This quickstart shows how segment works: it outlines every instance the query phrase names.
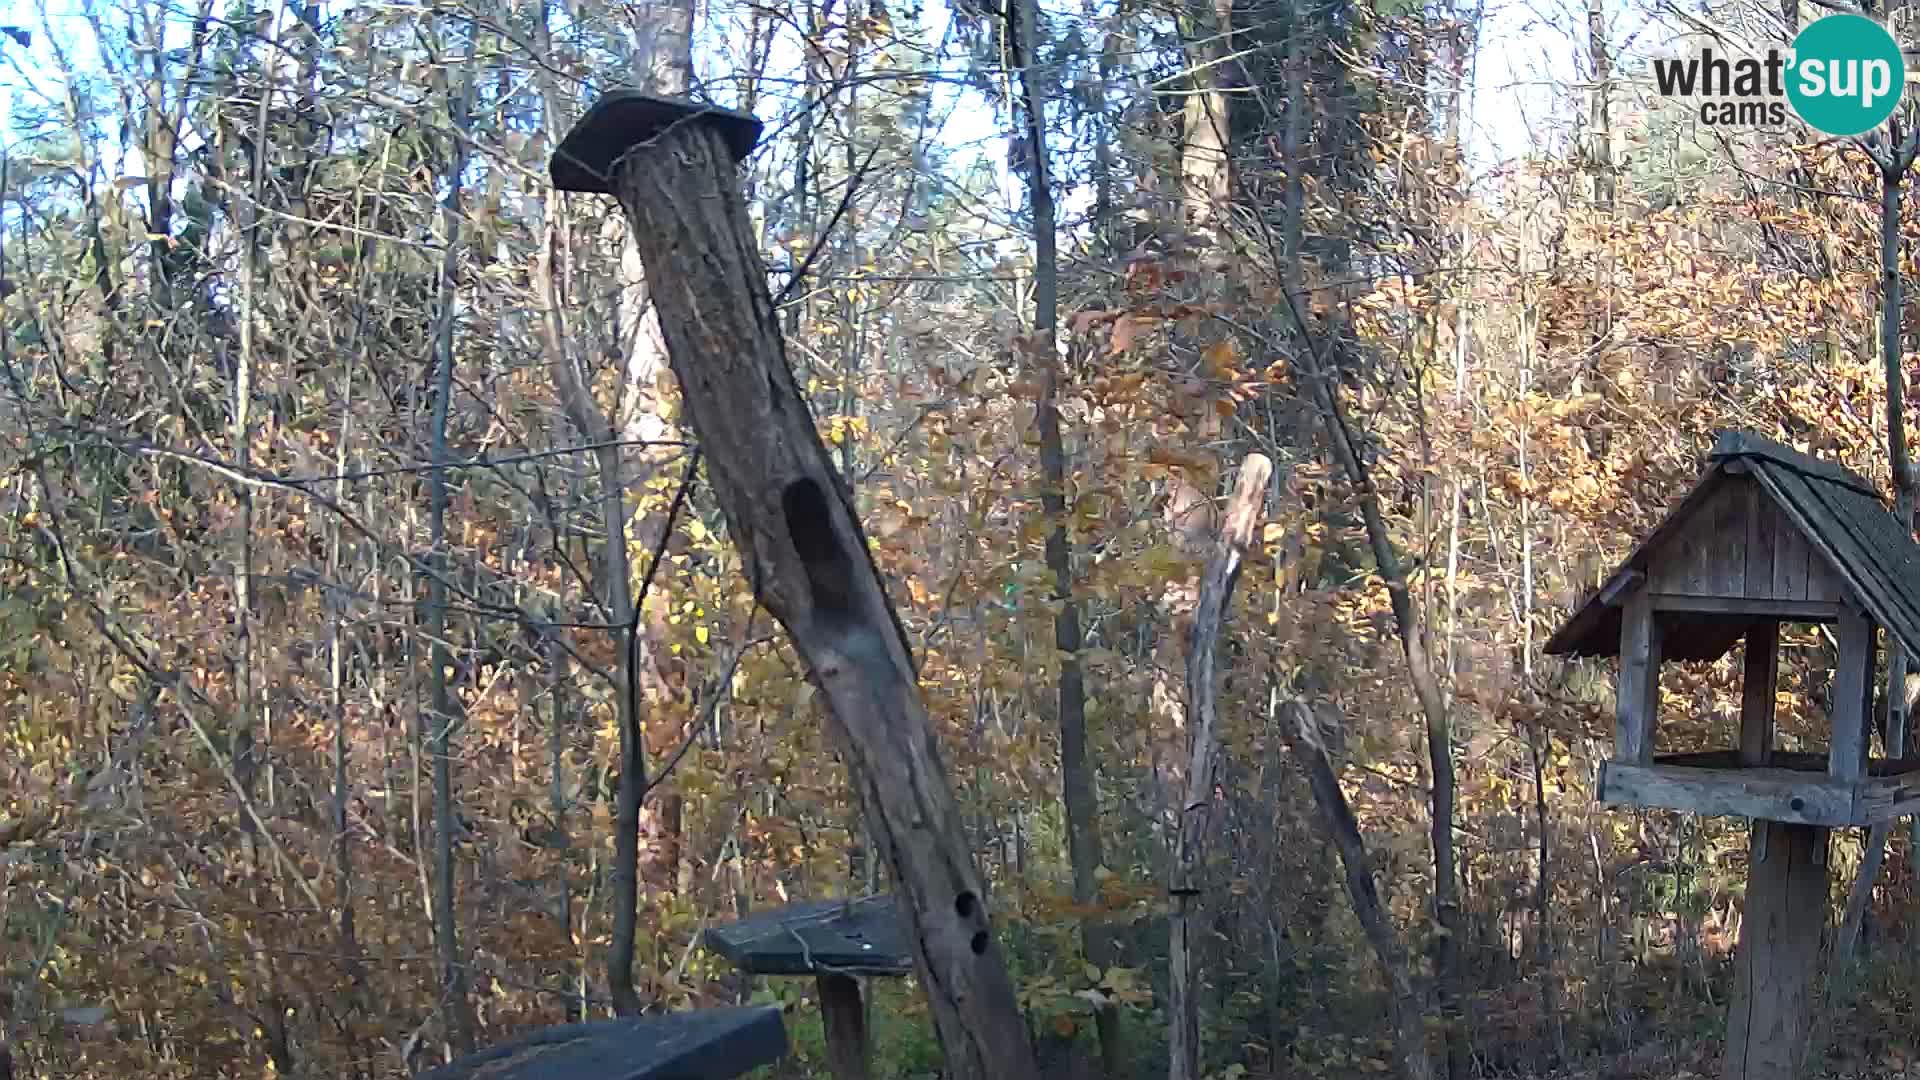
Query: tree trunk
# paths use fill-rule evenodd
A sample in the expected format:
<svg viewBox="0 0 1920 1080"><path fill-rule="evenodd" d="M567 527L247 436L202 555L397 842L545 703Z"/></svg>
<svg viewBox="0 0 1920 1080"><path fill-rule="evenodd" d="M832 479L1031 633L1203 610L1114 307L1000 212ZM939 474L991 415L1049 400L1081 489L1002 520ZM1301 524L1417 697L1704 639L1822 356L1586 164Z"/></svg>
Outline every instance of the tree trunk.
<svg viewBox="0 0 1920 1080"><path fill-rule="evenodd" d="M1432 1080L1435 1071L1426 1049L1423 1010L1412 981L1407 953L1378 896L1366 847L1355 818L1318 736L1315 721L1307 706L1290 701L1283 707L1279 733L1300 760L1323 820L1341 856L1347 889L1356 915L1386 977L1392 1005L1390 1019L1396 1051L1405 1080Z"/></svg>
<svg viewBox="0 0 1920 1080"><path fill-rule="evenodd" d="M1050 524L1044 558L1053 578L1059 610L1055 618L1055 646L1059 655L1058 716L1061 744L1062 793L1074 903L1083 910L1096 904L1096 873L1103 861L1095 771L1087 752L1085 676L1080 657L1082 645L1081 607L1074 595L1071 546L1066 523L1066 456L1058 405L1062 376L1057 337L1058 305L1057 229L1045 122L1046 87L1033 61L1037 3L1026 0L1018 20L1023 32L1013 59L1020 73L1026 142L1031 154L1028 177L1035 235L1033 360L1042 370L1042 387L1036 408L1042 478L1041 507ZM1121 1068L1118 1009L1110 1003L1095 1010L1095 1023L1104 1065L1111 1076ZM1114 964L1113 943L1108 928L1094 919L1082 919L1082 947L1088 963L1104 972Z"/></svg>
<svg viewBox="0 0 1920 1080"><path fill-rule="evenodd" d="M437 467L428 473L430 506L429 577L426 634L430 643L429 698L434 719L431 755L435 829L434 865L439 884L432 897L435 943L440 972L448 1038L458 1054L470 1053L474 1047L475 1027L464 962L458 946L453 845L457 826L453 802L450 742L459 705L447 682L453 662L447 644L447 602L446 513L449 503L446 469ZM457 137L444 210L446 246L441 270L434 346L435 376L430 454L434 466L443 466L451 459L445 435L453 390L454 314L467 143ZM453 105L455 131L465 135L476 72L469 52L462 88Z"/></svg>
<svg viewBox="0 0 1920 1080"><path fill-rule="evenodd" d="M1303 65L1296 34L1288 37L1289 116L1283 142L1289 173L1284 214L1287 248L1281 273L1283 299L1302 347L1310 395L1336 459L1355 493L1375 567L1387 589L1411 687L1423 713L1431 777L1430 832L1435 877L1434 912L1438 929L1433 948L1435 1008L1447 1034L1449 1075L1462 1080L1469 1065L1464 1020L1457 1006L1460 919L1457 898L1458 883L1453 838L1455 791L1449 712L1429 655L1424 615L1413 604L1406 577L1370 475L1357 448L1355 432L1345 418L1334 380L1335 369L1300 311L1298 297L1303 286L1302 253L1301 120L1294 115L1304 87Z"/></svg>
<svg viewBox="0 0 1920 1080"><path fill-rule="evenodd" d="M1916 132L1899 142L1897 125L1885 138L1885 160L1880 161L1881 181L1880 219L1881 307L1880 336L1887 395L1887 421L1889 460L1896 494L1896 515L1911 534L1915 513L1915 478L1904 435L1905 384L1902 369L1903 282L1900 271L1900 213L1906 173L1913 161ZM1884 859L1891 822L1872 825L1834 944L1837 971L1848 971L1854 961L1867 906ZM1887 719L1884 735L1885 754L1892 759L1903 755L1907 736L1907 675L1910 659L1892 634L1888 634L1885 700Z"/></svg>
<svg viewBox="0 0 1920 1080"><path fill-rule="evenodd" d="M1185 102L1182 127L1181 180L1187 226L1204 231L1213 227L1218 209L1227 205L1231 179L1228 151L1232 141L1226 89L1233 0L1212 0L1193 8L1212 17L1190 27L1187 63L1195 82Z"/></svg>
<svg viewBox="0 0 1920 1080"><path fill-rule="evenodd" d="M1252 453L1245 459L1226 517L1202 580L1187 661L1187 724L1191 739L1191 759L1186 796L1180 808L1179 828L1169 887L1173 905L1169 917L1169 1080L1199 1080L1201 1072L1196 976L1191 939L1193 910L1214 793L1217 758L1217 710L1216 663L1217 641L1244 557L1262 513L1272 466L1269 458Z"/></svg>
<svg viewBox="0 0 1920 1080"><path fill-rule="evenodd" d="M615 184L655 289L654 298L689 423L700 439L713 489L758 600L785 626L826 703L830 734L850 766L855 789L892 869L898 896L911 924L916 966L953 1080L1025 1080L1037 1074L1010 978L994 938L984 883L973 863L950 782L932 737L903 630L881 583L845 485L825 448L787 362L758 249L725 139L712 123L676 123L623 159Z"/></svg>

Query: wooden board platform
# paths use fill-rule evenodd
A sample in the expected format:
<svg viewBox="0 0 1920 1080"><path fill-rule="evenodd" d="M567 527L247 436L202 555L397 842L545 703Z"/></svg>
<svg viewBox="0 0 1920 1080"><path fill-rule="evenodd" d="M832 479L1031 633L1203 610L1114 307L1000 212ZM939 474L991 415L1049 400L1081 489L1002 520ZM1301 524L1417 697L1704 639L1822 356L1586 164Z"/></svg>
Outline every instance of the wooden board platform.
<svg viewBox="0 0 1920 1080"><path fill-rule="evenodd" d="M419 1075L419 1080L725 1080L779 1060L788 1049L781 1009L770 1006L704 1009L627 1019L591 1022L543 1028Z"/></svg>
<svg viewBox="0 0 1920 1080"><path fill-rule="evenodd" d="M876 896L852 901L830 900L796 903L757 912L738 922L705 930L704 944L734 962L742 971L762 975L807 975L824 971L845 974L897 976L912 972L913 962L906 923L891 896Z"/></svg>
<svg viewBox="0 0 1920 1080"><path fill-rule="evenodd" d="M1873 761L1861 779L1849 781L1827 776L1827 755L1774 752L1765 766L1741 767L1737 751L1660 755L1648 766L1613 760L1602 763L1597 799L1604 804L1673 809L1706 816L1732 816L1797 824L1837 827L1872 825L1920 812L1920 759Z"/></svg>

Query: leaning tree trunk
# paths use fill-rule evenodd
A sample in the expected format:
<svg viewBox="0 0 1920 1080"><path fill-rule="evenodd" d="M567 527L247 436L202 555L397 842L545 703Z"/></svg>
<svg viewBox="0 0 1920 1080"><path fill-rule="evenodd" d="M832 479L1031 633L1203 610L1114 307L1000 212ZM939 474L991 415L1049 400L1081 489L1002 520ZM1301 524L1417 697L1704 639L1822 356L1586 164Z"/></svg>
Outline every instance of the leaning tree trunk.
<svg viewBox="0 0 1920 1080"><path fill-rule="evenodd" d="M1169 1080L1197 1080L1201 1076L1196 975L1191 939L1192 914L1214 795L1218 745L1217 732L1218 696L1216 682L1217 639L1247 550L1263 507L1273 465L1263 454L1249 454L1245 460L1226 517L1202 579L1187 663L1187 725L1192 737L1187 793L1180 809L1179 828L1169 887L1173 905L1169 917Z"/></svg>
<svg viewBox="0 0 1920 1080"><path fill-rule="evenodd" d="M655 126L623 122L615 99L584 119L567 146L618 142L612 181L642 255L688 424L699 438L713 489L758 600L783 624L825 700L829 732L845 758L871 832L887 857L909 923L917 970L953 1080L1024 1080L1038 1076L1009 973L994 939L984 882L972 861L956 800L931 732L903 630L878 576L846 484L829 457L786 359L765 272L735 175L735 154L721 125L694 117ZM570 151L563 145L555 169L563 169Z"/></svg>

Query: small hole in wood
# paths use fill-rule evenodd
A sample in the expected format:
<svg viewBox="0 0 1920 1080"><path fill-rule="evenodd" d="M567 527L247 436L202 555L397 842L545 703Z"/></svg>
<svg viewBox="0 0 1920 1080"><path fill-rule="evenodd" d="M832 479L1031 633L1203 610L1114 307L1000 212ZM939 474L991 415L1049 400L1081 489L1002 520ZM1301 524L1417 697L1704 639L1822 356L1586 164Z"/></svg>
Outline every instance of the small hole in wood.
<svg viewBox="0 0 1920 1080"><path fill-rule="evenodd" d="M984 955L987 950L989 942L989 936L985 930L976 932L972 937L970 944L972 951L975 955Z"/></svg>
<svg viewBox="0 0 1920 1080"><path fill-rule="evenodd" d="M1792 810L1796 812L1803 811L1805 807L1804 800L1800 797L1794 797L1789 800L1789 805Z"/></svg>
<svg viewBox="0 0 1920 1080"><path fill-rule="evenodd" d="M963 919L971 919L976 907L976 897L969 891L963 891L956 897L955 910L959 917Z"/></svg>

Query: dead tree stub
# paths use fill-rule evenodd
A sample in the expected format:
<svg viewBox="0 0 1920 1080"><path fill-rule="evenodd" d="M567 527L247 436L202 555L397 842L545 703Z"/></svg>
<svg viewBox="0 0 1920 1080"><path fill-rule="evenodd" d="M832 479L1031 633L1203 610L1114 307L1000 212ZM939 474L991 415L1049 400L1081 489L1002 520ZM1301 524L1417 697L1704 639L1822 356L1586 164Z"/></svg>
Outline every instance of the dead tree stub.
<svg viewBox="0 0 1920 1080"><path fill-rule="evenodd" d="M759 122L745 114L624 91L606 95L570 132L552 162L556 187L618 195L643 260L687 419L702 446L709 478L758 600L784 626L826 700L829 732L846 758L864 813L893 870L897 895L910 922L915 963L951 1073L960 1078L1029 1078L1037 1074L1010 977L993 937L986 890L968 849L956 800L933 740L904 633L880 580L850 498L788 366L758 247L736 179L737 163L758 136Z"/></svg>

